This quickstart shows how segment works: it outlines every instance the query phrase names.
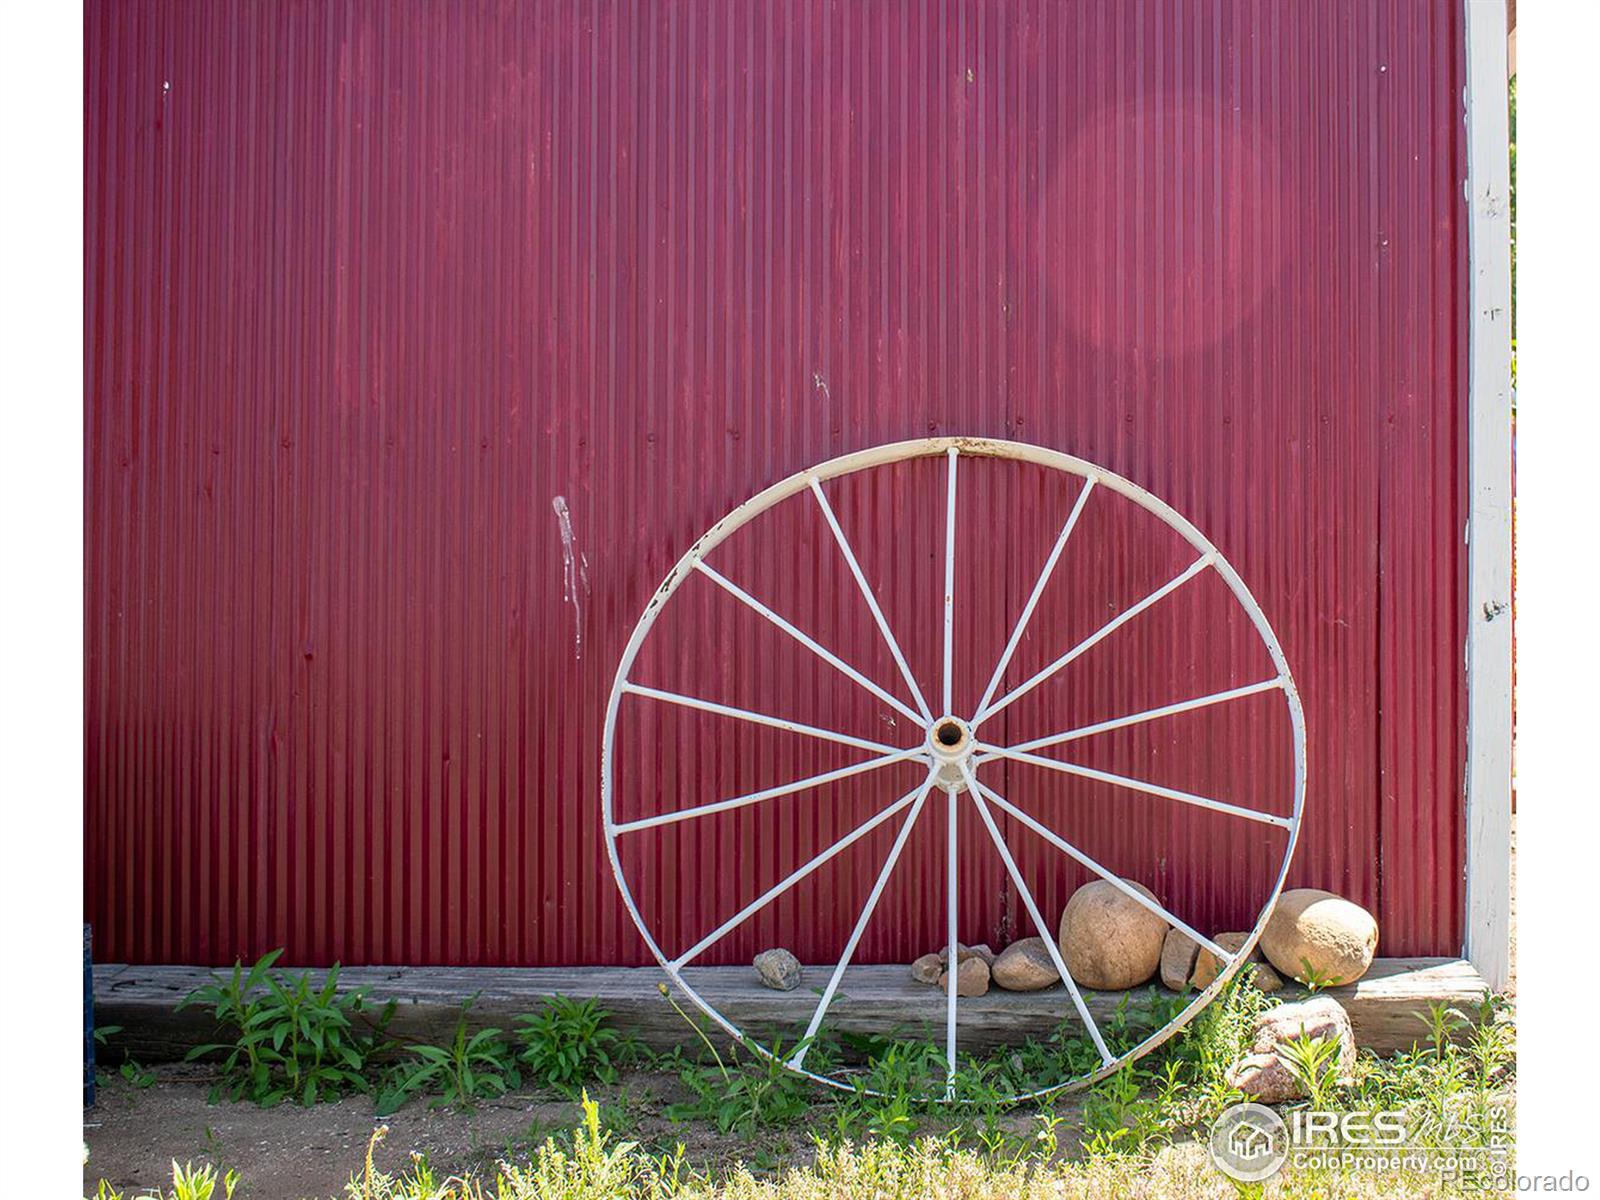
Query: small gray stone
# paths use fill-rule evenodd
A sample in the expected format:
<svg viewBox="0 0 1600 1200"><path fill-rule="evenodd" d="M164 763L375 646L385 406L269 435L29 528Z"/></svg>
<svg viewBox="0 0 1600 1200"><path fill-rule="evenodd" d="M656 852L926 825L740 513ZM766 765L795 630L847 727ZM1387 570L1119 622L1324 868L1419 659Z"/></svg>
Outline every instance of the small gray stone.
<svg viewBox="0 0 1600 1200"><path fill-rule="evenodd" d="M999 955L992 967L993 982L1003 989L1015 991L1035 991L1059 982L1060 976L1050 956L1045 941L1040 937L1028 937L1013 943Z"/></svg>
<svg viewBox="0 0 1600 1200"><path fill-rule="evenodd" d="M802 966L792 953L783 948L774 948L763 951L754 958L753 965L762 983L766 986L775 990L787 991L795 989L801 981Z"/></svg>
<svg viewBox="0 0 1600 1200"><path fill-rule="evenodd" d="M936 984L943 972L943 962L938 954L930 953L920 957L913 962L910 969L912 977L917 982L927 984Z"/></svg>

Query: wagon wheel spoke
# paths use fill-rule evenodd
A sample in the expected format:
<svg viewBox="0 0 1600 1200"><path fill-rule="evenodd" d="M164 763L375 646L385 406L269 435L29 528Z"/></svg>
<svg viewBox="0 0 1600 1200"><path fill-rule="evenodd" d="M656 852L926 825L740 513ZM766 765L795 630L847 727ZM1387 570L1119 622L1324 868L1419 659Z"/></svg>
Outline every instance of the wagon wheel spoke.
<svg viewBox="0 0 1600 1200"><path fill-rule="evenodd" d="M811 1039L815 1037L867 925L934 784L935 774L931 769L928 778L916 795L916 799L889 852L840 957L831 975L799 1045L786 1064L792 1069L800 1070L810 1049Z"/></svg>
<svg viewBox="0 0 1600 1200"><path fill-rule="evenodd" d="M1288 828L1294 819L1231 804L1200 795L1011 748L986 746L979 762L1002 758L1022 762L1164 798L1253 821Z"/></svg>
<svg viewBox="0 0 1600 1200"><path fill-rule="evenodd" d="M1051 677L1100 641L1180 587L1213 563L1214 557L1210 552L1203 555L1182 572L1154 591L1110 620L1095 632L1023 683L997 700L979 710L971 722L976 725L992 716Z"/></svg>
<svg viewBox="0 0 1600 1200"><path fill-rule="evenodd" d="M723 937L829 861L912 804L923 794L926 784L911 791L798 868L699 941L669 964L670 970L677 971Z"/></svg>
<svg viewBox="0 0 1600 1200"><path fill-rule="evenodd" d="M952 789L947 792L947 949L946 975L947 985L946 1048L947 1070L945 1096L946 1101L953 1099L957 1061L957 985L959 969L957 926L958 898L957 819L957 793Z"/></svg>
<svg viewBox="0 0 1600 1200"><path fill-rule="evenodd" d="M942 711L947 714L952 711L953 661L955 532L958 452L953 445L947 452L947 485L945 535L945 562L943 604L943 674Z"/></svg>
<svg viewBox="0 0 1600 1200"><path fill-rule="evenodd" d="M851 546L837 518L818 481L812 477L810 488L885 641L924 721L932 721L932 716L924 697L882 612L873 590L866 579Z"/></svg>
<svg viewBox="0 0 1600 1200"><path fill-rule="evenodd" d="M622 690L626 693L805 735L883 754L894 754L898 752L896 747L838 732L757 712L629 682L622 685Z"/></svg>
<svg viewBox="0 0 1600 1200"><path fill-rule="evenodd" d="M974 804L1046 948L1051 960L1067 989L1074 1005L1105 1065L1115 1061L1060 953L1056 934L1045 921L1007 845L998 829L970 766L963 762L961 769Z"/></svg>
<svg viewBox="0 0 1600 1200"><path fill-rule="evenodd" d="M1173 715L1283 687L1286 681L1281 675L1270 679L1175 703L1016 744L1006 748L1013 752L1026 752Z"/></svg>
<svg viewBox="0 0 1600 1200"><path fill-rule="evenodd" d="M693 566L730 594L817 656L917 724L923 724L923 716L844 661L704 562L698 559Z"/></svg>
<svg viewBox="0 0 1600 1200"><path fill-rule="evenodd" d="M952 788L948 793L947 816L947 990L946 1045L947 1070L945 1100L953 1100L957 1067L957 993L959 966L957 926L959 873L958 869L957 792ZM958 454L956 447L947 449L947 480L943 609L943 663L942 712L949 713L952 707L953 681L953 661L955 532Z"/></svg>
<svg viewBox="0 0 1600 1200"><path fill-rule="evenodd" d="M1039 575L1032 591L1016 623L980 701L977 711L982 712L989 704L995 693L1031 619L1035 608L1051 577L1090 495L1095 485L1093 476L1086 479L1073 506Z"/></svg>
<svg viewBox="0 0 1600 1200"><path fill-rule="evenodd" d="M1231 963L1236 955L1200 933L1155 901L1146 896L1072 844L987 787L975 781L976 787L975 796L980 794L1054 846L1109 883L1148 910L1162 918L1226 963Z"/></svg>
<svg viewBox="0 0 1600 1200"><path fill-rule="evenodd" d="M613 824L610 831L619 834L684 821L757 803L817 787L853 775L877 769L919 756L924 752L919 746L878 757L781 785L722 801L697 806L680 811Z"/></svg>

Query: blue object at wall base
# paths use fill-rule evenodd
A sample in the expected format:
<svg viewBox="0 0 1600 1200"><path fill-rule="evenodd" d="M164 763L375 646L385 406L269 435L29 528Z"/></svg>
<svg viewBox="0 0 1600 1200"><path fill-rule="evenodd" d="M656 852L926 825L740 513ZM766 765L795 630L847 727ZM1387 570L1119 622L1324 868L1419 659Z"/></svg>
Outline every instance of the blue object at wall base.
<svg viewBox="0 0 1600 1200"><path fill-rule="evenodd" d="M91 926L86 923L83 927L83 1002L84 1024L84 1074L83 1078L84 1106L89 1107L95 1103L95 1050L93 1004L92 941Z"/></svg>

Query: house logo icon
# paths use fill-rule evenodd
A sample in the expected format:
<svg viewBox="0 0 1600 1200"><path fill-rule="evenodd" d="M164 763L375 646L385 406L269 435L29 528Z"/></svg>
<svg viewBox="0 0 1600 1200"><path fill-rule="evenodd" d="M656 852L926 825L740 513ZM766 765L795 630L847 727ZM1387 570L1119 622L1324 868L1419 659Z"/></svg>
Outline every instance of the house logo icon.
<svg viewBox="0 0 1600 1200"><path fill-rule="evenodd" d="M1209 1139L1210 1157L1219 1170L1234 1179L1243 1182L1257 1182L1271 1177L1280 1169L1288 1156L1289 1134L1285 1124L1273 1110L1259 1104L1244 1103L1231 1106L1213 1124Z"/></svg>

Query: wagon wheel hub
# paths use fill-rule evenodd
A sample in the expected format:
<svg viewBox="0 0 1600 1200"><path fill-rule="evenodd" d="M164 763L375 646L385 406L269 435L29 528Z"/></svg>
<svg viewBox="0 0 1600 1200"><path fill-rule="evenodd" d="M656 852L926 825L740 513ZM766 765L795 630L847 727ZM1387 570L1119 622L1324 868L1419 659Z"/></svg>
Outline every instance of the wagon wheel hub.
<svg viewBox="0 0 1600 1200"><path fill-rule="evenodd" d="M976 773L977 764L971 760L977 743L967 722L951 714L930 722L927 739L930 761L937 770L937 784L947 792L958 794L967 791L966 772Z"/></svg>

